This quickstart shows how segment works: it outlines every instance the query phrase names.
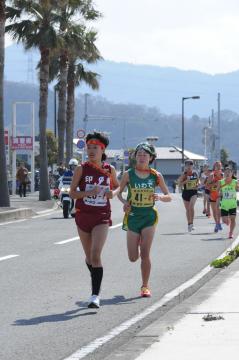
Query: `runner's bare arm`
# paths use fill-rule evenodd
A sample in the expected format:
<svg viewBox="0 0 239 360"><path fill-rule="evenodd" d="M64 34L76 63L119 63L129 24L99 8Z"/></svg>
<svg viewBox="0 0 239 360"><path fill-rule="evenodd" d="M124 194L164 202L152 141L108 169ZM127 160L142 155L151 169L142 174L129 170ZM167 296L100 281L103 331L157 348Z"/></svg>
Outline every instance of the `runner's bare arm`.
<svg viewBox="0 0 239 360"><path fill-rule="evenodd" d="M179 178L178 181L180 186L185 185L186 184L188 180L187 179L187 174L186 176L184 172Z"/></svg>
<svg viewBox="0 0 239 360"><path fill-rule="evenodd" d="M239 191L239 178L237 181L236 187L236 191Z"/></svg>
<svg viewBox="0 0 239 360"><path fill-rule="evenodd" d="M118 181L116 172L114 167L112 165L111 167L111 179L113 187L113 190L111 190L105 194L105 197L109 199L111 199L115 196L118 195L120 187L119 189L119 183Z"/></svg>
<svg viewBox="0 0 239 360"><path fill-rule="evenodd" d="M163 193L163 195L157 194L157 198L155 198L155 200L159 200L163 202L170 202L172 199L167 186L165 183L163 176L159 173L158 175L159 177L159 181L158 185L161 190Z"/></svg>
<svg viewBox="0 0 239 360"><path fill-rule="evenodd" d="M80 165L75 169L71 184L70 191L70 193L69 194L72 199L79 199L83 198L87 196L92 196L96 195L100 192L100 188L96 186L93 190L87 191L83 191L77 190L80 181L82 176L82 166Z"/></svg>
<svg viewBox="0 0 239 360"><path fill-rule="evenodd" d="M129 176L128 172L125 172L123 175L120 183L119 194L117 195L119 200L124 204L124 211L126 211L130 209L130 204L127 200L123 198L122 194L129 181Z"/></svg>

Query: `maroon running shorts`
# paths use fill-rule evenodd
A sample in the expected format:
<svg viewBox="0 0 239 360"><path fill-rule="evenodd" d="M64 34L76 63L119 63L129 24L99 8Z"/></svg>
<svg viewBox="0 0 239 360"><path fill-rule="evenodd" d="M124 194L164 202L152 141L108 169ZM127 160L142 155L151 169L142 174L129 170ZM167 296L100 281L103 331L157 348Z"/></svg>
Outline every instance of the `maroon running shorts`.
<svg viewBox="0 0 239 360"><path fill-rule="evenodd" d="M112 213L98 213L100 214L94 213L85 213L78 211L77 210L75 217L75 221L78 227L83 231L89 233L91 233L94 227L101 224L107 224L110 226L112 225L111 214Z"/></svg>

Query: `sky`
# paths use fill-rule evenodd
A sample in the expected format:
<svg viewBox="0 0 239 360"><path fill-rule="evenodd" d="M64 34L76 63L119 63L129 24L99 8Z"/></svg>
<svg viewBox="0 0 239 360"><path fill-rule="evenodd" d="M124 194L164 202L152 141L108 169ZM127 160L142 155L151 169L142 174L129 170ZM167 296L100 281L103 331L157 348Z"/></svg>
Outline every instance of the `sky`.
<svg viewBox="0 0 239 360"><path fill-rule="evenodd" d="M128 62L134 64L142 64L157 65L165 67L174 67L185 70L197 70L211 74L228 73L239 69L239 0L93 0L96 8L103 14L102 18L92 25L99 31L97 45L105 59L120 62ZM7 36L6 45L11 44Z"/></svg>
<svg viewBox="0 0 239 360"><path fill-rule="evenodd" d="M233 0L115 0L94 0L94 4L103 16L94 26L99 32L97 44L104 58L118 62L127 62L135 64L147 64L171 67L187 70L197 70L211 74L226 73L239 69L239 0Z"/></svg>

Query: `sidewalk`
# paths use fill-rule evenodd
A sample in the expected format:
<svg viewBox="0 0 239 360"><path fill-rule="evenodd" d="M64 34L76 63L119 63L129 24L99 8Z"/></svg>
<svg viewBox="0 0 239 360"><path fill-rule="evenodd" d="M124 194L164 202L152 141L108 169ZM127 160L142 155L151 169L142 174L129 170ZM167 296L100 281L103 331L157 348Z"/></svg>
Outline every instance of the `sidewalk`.
<svg viewBox="0 0 239 360"><path fill-rule="evenodd" d="M219 360L224 360L231 357L237 358L239 351L239 292L238 288L239 280L239 258L227 268L220 271L217 275L190 297L182 303L174 308L157 321L136 335L134 342L140 347L140 340L153 344L138 356L133 358L139 360L152 360L156 359L171 360L179 359L180 360L208 360L212 358ZM130 348L135 346L131 343Z"/></svg>
<svg viewBox="0 0 239 360"><path fill-rule="evenodd" d="M56 208L56 205L54 201L55 200L39 201L39 192L32 193L27 193L27 197L19 197L19 195L10 195L10 207L6 208L0 207L0 222L4 222L16 219L28 218L32 216L46 212Z"/></svg>

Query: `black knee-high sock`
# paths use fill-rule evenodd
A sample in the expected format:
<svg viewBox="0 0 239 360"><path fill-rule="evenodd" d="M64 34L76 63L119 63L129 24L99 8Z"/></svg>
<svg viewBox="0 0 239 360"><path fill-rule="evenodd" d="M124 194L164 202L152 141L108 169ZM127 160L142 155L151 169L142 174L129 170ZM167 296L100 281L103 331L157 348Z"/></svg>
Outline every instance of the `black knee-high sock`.
<svg viewBox="0 0 239 360"><path fill-rule="evenodd" d="M92 265L89 264L85 261L88 268L91 274L92 270Z"/></svg>
<svg viewBox="0 0 239 360"><path fill-rule="evenodd" d="M103 276L103 267L92 267L91 275L92 281L92 295L99 295L101 284Z"/></svg>

